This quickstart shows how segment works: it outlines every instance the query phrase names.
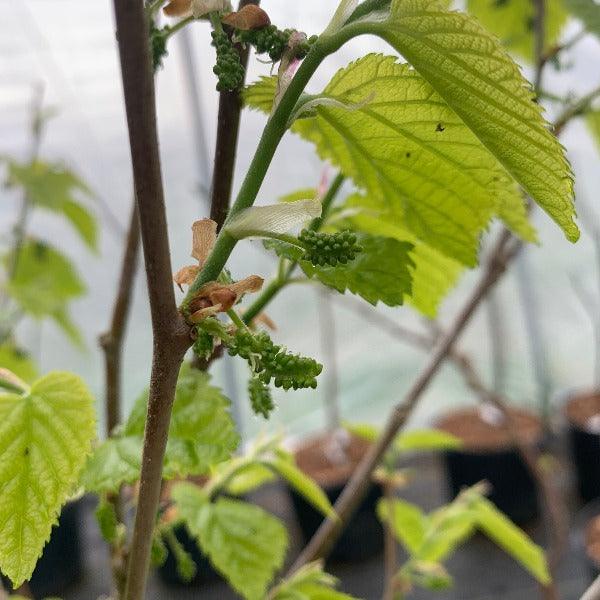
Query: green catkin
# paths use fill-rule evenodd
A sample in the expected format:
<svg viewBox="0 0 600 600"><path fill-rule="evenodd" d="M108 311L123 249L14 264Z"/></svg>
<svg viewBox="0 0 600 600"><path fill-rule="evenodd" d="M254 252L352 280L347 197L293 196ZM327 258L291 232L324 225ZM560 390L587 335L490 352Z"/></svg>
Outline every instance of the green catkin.
<svg viewBox="0 0 600 600"><path fill-rule="evenodd" d="M236 37L243 43L250 44L254 47L257 54L267 54L273 63L280 61L294 31L293 29L279 30L276 26L271 24L259 29L249 30L240 30L236 32ZM303 59L309 51L311 46L316 41L317 35L312 37L296 47L295 57L299 59Z"/></svg>
<svg viewBox="0 0 600 600"><path fill-rule="evenodd" d="M362 251L361 247L357 242L357 237L353 232L345 230L331 234L317 232L307 229L303 229L298 238L305 248L305 254L303 258L311 263L315 266L336 266L339 264L346 264L355 259L356 255Z"/></svg>
<svg viewBox="0 0 600 600"><path fill-rule="evenodd" d="M293 389L312 388L317 388L317 376L322 372L322 365L313 359L289 353L282 347L274 344L266 332L262 332L255 335L246 330L237 330L229 346L229 354L233 356L237 355L247 360L252 370L265 385L273 382L276 387L286 390Z"/></svg>
<svg viewBox="0 0 600 600"><path fill-rule="evenodd" d="M251 406L255 414L260 415L267 419L275 407L269 387L258 378L256 377L251 377L248 383L248 390Z"/></svg>
<svg viewBox="0 0 600 600"><path fill-rule="evenodd" d="M153 67L155 73L162 65L163 58L168 54L166 47L167 47L167 41L170 29L171 28L167 25L162 28L158 28L152 20L150 26L150 43Z"/></svg>
<svg viewBox="0 0 600 600"><path fill-rule="evenodd" d="M217 59L213 71L218 78L217 91L232 91L239 88L243 82L245 70L240 61L239 55L228 35L224 32L211 31L212 40L212 44L216 49Z"/></svg>

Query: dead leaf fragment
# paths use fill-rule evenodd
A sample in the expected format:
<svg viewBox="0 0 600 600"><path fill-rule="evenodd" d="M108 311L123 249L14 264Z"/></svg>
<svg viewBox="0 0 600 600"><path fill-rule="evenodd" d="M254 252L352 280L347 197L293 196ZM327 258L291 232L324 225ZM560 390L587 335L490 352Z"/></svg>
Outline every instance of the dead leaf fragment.
<svg viewBox="0 0 600 600"><path fill-rule="evenodd" d="M245 5L241 10L226 15L222 20L223 23L239 30L251 30L260 29L267 26L271 23L269 16L263 9L253 4Z"/></svg>
<svg viewBox="0 0 600 600"><path fill-rule="evenodd" d="M217 223L210 218L204 218L193 223L192 228L193 236L191 256L197 260L201 268L216 242L217 232Z"/></svg>
<svg viewBox="0 0 600 600"><path fill-rule="evenodd" d="M179 17L188 16L191 12L191 0L171 0L163 9L164 14L171 17Z"/></svg>

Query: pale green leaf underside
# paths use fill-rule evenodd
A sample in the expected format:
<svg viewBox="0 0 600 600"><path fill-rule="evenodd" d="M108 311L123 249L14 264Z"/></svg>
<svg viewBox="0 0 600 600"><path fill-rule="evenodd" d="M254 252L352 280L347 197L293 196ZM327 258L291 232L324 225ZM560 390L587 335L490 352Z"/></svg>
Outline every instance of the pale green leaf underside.
<svg viewBox="0 0 600 600"><path fill-rule="evenodd" d="M364 31L378 35L390 43L429 83L534 199L560 226L572 242L579 238L579 230L574 222L573 185L572 173L561 144L550 132L541 114L541 108L534 100L530 86L523 77L518 67L495 38L486 32L477 21L463 13L446 11L437 2L430 0L393 0L389 17L385 22L365 23Z"/></svg>
<svg viewBox="0 0 600 600"><path fill-rule="evenodd" d="M575 17L581 20L587 30L600 38L600 5L594 0L563 0L566 7L571 13Z"/></svg>
<svg viewBox="0 0 600 600"><path fill-rule="evenodd" d="M28 395L0 394L0 568L11 580L16 587L29 578L56 521L60 508L72 492L80 471L91 448L91 441L96 434L93 398L80 378L70 373L54 372L34 382Z"/></svg>
<svg viewBox="0 0 600 600"><path fill-rule="evenodd" d="M175 486L172 492L179 514L215 567L224 575L235 590L248 600L262 600L268 585L277 570L282 566L288 543L287 531L280 521L257 506L240 501L220 498L211 504L195 485L184 483Z"/></svg>
<svg viewBox="0 0 600 600"><path fill-rule="evenodd" d="M397 63L393 56L369 55L338 72L321 96L358 108L347 109L326 105L317 106L315 118L301 119L294 124L293 131L315 144L321 157L331 161L368 193L372 204L386 221L401 225L421 240L468 265L476 264L480 233L502 207L522 205L521 196L513 179L449 107L412 68ZM263 80L246 92L246 102L258 108L265 109L268 84L274 89L274 82ZM529 229L524 237L532 237Z"/></svg>
<svg viewBox="0 0 600 600"><path fill-rule="evenodd" d="M533 62L534 46L534 2L527 0L468 0L467 5L468 12L477 18L486 29L498 36L505 46L530 62ZM557 43L562 28L567 19L567 14L562 5L562 0L545 0L545 49Z"/></svg>

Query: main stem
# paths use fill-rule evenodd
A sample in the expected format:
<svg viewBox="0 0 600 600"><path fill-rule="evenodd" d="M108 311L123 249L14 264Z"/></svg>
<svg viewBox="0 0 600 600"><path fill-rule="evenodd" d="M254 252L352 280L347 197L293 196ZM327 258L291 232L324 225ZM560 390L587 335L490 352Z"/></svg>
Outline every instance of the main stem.
<svg viewBox="0 0 600 600"><path fill-rule="evenodd" d="M136 197L138 207L151 313L153 336L153 355L138 502L131 544L127 578L124 596L125 600L142 600L145 593L151 543L160 491L163 460L178 373L184 355L190 344L189 329L177 309L171 278L172 274L157 134L154 82L150 58L148 34L149 25L142 0L114 0L114 6Z"/></svg>

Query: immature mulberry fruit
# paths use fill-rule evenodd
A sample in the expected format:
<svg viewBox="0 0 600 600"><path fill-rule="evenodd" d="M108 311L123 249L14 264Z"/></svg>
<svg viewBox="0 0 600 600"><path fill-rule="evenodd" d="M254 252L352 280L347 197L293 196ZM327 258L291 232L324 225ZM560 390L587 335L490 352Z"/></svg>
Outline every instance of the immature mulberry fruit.
<svg viewBox="0 0 600 600"><path fill-rule="evenodd" d="M260 415L267 419L275 406L271 396L270 388L257 377L251 377L248 384L248 390L251 406L255 414Z"/></svg>
<svg viewBox="0 0 600 600"><path fill-rule="evenodd" d="M217 59L213 71L218 78L217 91L231 91L237 89L242 85L244 77L244 68L240 61L239 55L232 42L226 33L213 31L211 34L212 38L212 44L216 49Z"/></svg>
<svg viewBox="0 0 600 600"><path fill-rule="evenodd" d="M303 258L311 263L315 266L335 266L339 264L346 264L355 259L356 255L363 250L357 243L357 237L352 231L345 231L337 232L332 234L320 233L307 229L303 229L299 236L299 240L305 248L305 254Z"/></svg>

